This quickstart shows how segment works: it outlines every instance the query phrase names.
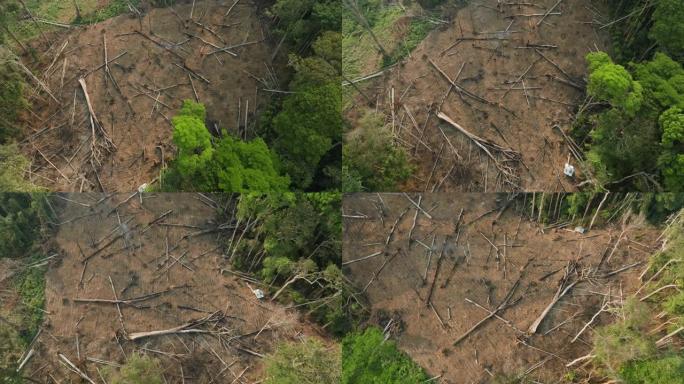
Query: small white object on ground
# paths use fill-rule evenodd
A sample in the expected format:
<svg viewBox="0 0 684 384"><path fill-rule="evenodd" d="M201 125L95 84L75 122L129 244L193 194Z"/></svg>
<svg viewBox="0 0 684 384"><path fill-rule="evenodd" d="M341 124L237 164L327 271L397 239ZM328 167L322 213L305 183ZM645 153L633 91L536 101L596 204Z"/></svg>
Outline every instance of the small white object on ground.
<svg viewBox="0 0 684 384"><path fill-rule="evenodd" d="M263 299L265 296L264 292L260 289L253 289L252 291L255 295L257 299Z"/></svg>
<svg viewBox="0 0 684 384"><path fill-rule="evenodd" d="M574 166L573 166L568 163L566 163L564 167L564 174L569 177L573 177L575 173L575 169Z"/></svg>

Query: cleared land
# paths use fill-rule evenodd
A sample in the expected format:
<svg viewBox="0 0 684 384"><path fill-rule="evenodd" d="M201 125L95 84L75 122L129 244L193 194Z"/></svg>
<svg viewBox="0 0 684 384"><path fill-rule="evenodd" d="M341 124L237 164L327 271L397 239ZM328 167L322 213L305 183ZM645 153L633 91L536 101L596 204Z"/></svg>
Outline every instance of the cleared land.
<svg viewBox="0 0 684 384"><path fill-rule="evenodd" d="M55 200L61 224L53 239L59 254L47 272L45 318L41 331L33 347L35 354L22 373L41 382L79 382L78 371L100 383L100 373L108 366L117 366L137 351L160 359L166 383L254 383L264 378L263 356L272 352L279 343L298 339L305 335L320 335L317 327L300 319L298 312L267 300L259 301L251 289L257 289L260 283L229 269L221 241L232 233L234 218L216 217L217 201L228 201L215 196L184 194L145 195L141 203L139 195L65 194ZM68 368L65 358L75 366Z"/></svg>
<svg viewBox="0 0 684 384"><path fill-rule="evenodd" d="M641 284L639 277L658 242L659 231L634 217L627 218L620 223L590 230L585 235L564 227L546 228L516 211L515 204L506 204L508 196L489 194L430 194L421 196L398 194L360 194L348 196L344 202L345 227L343 249L344 274L367 296L372 313L371 322L377 325L433 377L438 376L441 383L488 382L493 375L521 375L544 382L556 382L566 370L583 369L581 362L567 369L567 364L591 351L593 327L613 322L615 314L607 310L606 303L620 302L636 291Z"/></svg>
<svg viewBox="0 0 684 384"><path fill-rule="evenodd" d="M171 119L185 99L197 100L207 106L207 125L217 136L223 128L240 137L253 137L260 106L268 101L270 93L261 89L278 89L279 82L272 56L274 51L255 2L198 1L162 8L153 8L138 17L122 15L94 25L60 30L32 41L31 46L38 54L38 63L29 65L35 76L30 97L31 109L22 122L27 126L27 138L22 142L23 150L32 162L31 181L57 191L128 191L155 180L163 166L174 157ZM22 61L29 63L31 59L23 56Z"/></svg>
<svg viewBox="0 0 684 384"><path fill-rule="evenodd" d="M573 153L575 149L566 137L575 118L575 111L583 104L586 68L585 57L587 53L608 48L608 32L600 27L607 21L592 1L558 2L554 0L518 3L492 1L470 2L428 35L404 61L367 80L363 75L353 80L372 102L370 106L356 91L354 105L346 113L354 121L366 107L382 112L397 144L406 148L418 170L398 189L409 191L456 191L465 192L526 190L573 191L584 176ZM567 161L578 169L575 180L564 177L562 172ZM396 33L404 29L403 23L396 23ZM375 69L367 67L365 75L373 74Z"/></svg>

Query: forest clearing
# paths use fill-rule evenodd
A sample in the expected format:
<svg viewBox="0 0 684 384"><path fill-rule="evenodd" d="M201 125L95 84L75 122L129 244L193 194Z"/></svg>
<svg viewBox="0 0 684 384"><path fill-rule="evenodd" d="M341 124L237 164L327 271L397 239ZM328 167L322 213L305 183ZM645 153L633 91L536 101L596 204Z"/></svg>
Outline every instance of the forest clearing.
<svg viewBox="0 0 684 384"><path fill-rule="evenodd" d="M426 370L428 376L441 383L499 383L602 382L620 373L618 365L627 361L600 350L599 337L609 325L634 316L646 317L648 335L663 354L681 349L681 337L674 337L668 330L680 331L677 318L668 321L665 313L633 314L634 307L650 301L667 300L668 289L649 284L658 279L650 255L656 253L667 241L662 229L646 222L643 216L600 211L594 206L584 218L586 224L574 226L568 216L556 221L555 216L564 199L573 200L572 194L535 194L516 195L494 194L351 194L344 200L345 228L342 266L360 293L365 292L371 311L370 322L382 330L385 339L395 339L399 347ZM628 340L611 348L624 349L624 355L630 355L636 347ZM610 213L617 215L613 222L606 224Z"/></svg>
<svg viewBox="0 0 684 384"><path fill-rule="evenodd" d="M529 2L422 0L417 2L350 0L343 28L345 115L351 127L346 134L345 163L351 192L360 189L365 191L484 192L511 191L679 191L682 185L677 160L682 157L681 147L668 138L670 129L679 132L679 124L668 122L681 114L682 91L677 79L684 72L681 67L682 47L670 39L680 35L684 17L680 1L545 1ZM353 40L361 39L364 51Z"/></svg>

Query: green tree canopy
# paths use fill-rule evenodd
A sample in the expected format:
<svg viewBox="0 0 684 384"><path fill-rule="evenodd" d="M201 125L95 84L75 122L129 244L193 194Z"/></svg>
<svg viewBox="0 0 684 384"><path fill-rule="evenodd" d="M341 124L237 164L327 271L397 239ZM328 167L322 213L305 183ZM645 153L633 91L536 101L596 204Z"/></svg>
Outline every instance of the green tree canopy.
<svg viewBox="0 0 684 384"><path fill-rule="evenodd" d="M16 144L8 144L6 145L0 145L0 192L27 192L38 191L42 189L23 178L25 171L28 170L30 164L27 158L21 154Z"/></svg>
<svg viewBox="0 0 684 384"><path fill-rule="evenodd" d="M684 57L684 7L681 0L660 0L656 3L656 7L652 17L653 23L649 36L659 44L659 46L672 56L680 58Z"/></svg>
<svg viewBox="0 0 684 384"><path fill-rule="evenodd" d="M609 101L614 107L622 107L628 114L633 116L640 108L643 97L641 84L633 80L631 74L622 66L613 63L605 52L592 52L587 55L587 60L589 64L590 73L588 87L588 93L593 96L599 99Z"/></svg>
<svg viewBox="0 0 684 384"><path fill-rule="evenodd" d="M253 191L257 192L286 191L289 184L289 178L279 173L278 160L262 139L257 138L251 141L245 141L235 138L224 132L224 137L213 142L211 135L205 125L205 107L201 104L186 100L181 110L173 119L174 130L173 139L178 149L177 157L172 163L165 175L166 188L170 189L239 192Z"/></svg>
<svg viewBox="0 0 684 384"><path fill-rule="evenodd" d="M22 110L26 109L27 103L23 95L24 85L24 79L14 63L18 59L9 50L0 45L0 144L8 143L12 139L16 137L21 133L21 129L17 126L17 119ZM2 10L0 7L0 14Z"/></svg>
<svg viewBox="0 0 684 384"><path fill-rule="evenodd" d="M405 354L397 349L396 344L392 341L385 341L382 332L376 328L368 328L363 332L350 334L342 340L342 384L354 384L358 383L371 384L412 384L421 383L428 379L423 369L414 362Z"/></svg>
<svg viewBox="0 0 684 384"><path fill-rule="evenodd" d="M600 52L587 55L590 70L588 93L597 100L609 102L611 106L592 117L593 127L590 133L591 140L587 157L600 181L628 180L639 188L650 188L655 180L670 190L683 189L682 170L683 165L681 135L681 111L684 106L684 71L681 65L663 53L656 53L652 60L628 66L630 71L619 65L614 64L607 54ZM636 175L650 175L645 179L631 178Z"/></svg>
<svg viewBox="0 0 684 384"><path fill-rule="evenodd" d="M343 149L343 157L345 180L348 182L344 184L345 191L359 191L359 183L361 188L376 191L386 191L395 188L399 182L408 179L413 169L404 150L393 143L391 134L386 128L381 115L369 112L359 119L358 127L348 135L346 144Z"/></svg>
<svg viewBox="0 0 684 384"><path fill-rule="evenodd" d="M663 151L659 159L659 163L664 179L664 183L667 190L676 190L681 189L684 184L684 114L681 108L673 107L666 111L660 116L659 121L663 133L661 143Z"/></svg>
<svg viewBox="0 0 684 384"><path fill-rule="evenodd" d="M297 89L295 94L290 96L283 103L282 109L273 120L273 129L275 137L273 141L273 147L280 156L284 170L290 175L294 184L301 189L305 189L311 185L314 175L323 156L332 148L333 144L341 139L342 124L341 91L339 84L329 83L322 86L312 86L301 89Z"/></svg>

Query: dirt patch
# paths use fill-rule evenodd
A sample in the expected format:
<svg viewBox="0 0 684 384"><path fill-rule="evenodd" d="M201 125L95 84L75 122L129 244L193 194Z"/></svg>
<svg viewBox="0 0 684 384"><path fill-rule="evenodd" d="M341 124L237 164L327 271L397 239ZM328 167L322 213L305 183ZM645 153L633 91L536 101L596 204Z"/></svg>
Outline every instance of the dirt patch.
<svg viewBox="0 0 684 384"><path fill-rule="evenodd" d="M626 218L622 223L581 234L564 228L545 228L521 216L510 208L496 219L505 196L474 194L424 194L420 205L433 219L421 212L403 195L384 194L376 195L348 195L344 202L345 223L343 253L344 272L360 290L367 286L366 293L377 325L384 329L391 317L396 325L392 332L400 347L442 383L485 383L495 374L526 375L541 382L556 382L566 370L565 364L591 351L592 328L612 321L612 315L604 312L573 342L571 341L598 310L606 296L618 301L634 292L640 284L638 278L659 235L658 230L643 223L639 217ZM456 340L504 302L508 292L513 292L507 306L497 313L502 319L490 318L455 345ZM536 332L530 332L530 327L554 298L555 293L571 286L540 324ZM381 254L361 261L348 263L377 252ZM571 271L563 281L567 267Z"/></svg>
<svg viewBox="0 0 684 384"><path fill-rule="evenodd" d="M32 161L31 180L56 191L128 191L155 180L164 164L174 157L171 119L186 99L197 99L207 106L207 127L217 136L219 127L242 137L253 137L259 107L268 101L270 95L259 88L277 88L279 83L272 64L268 33L254 3L240 2L224 17L230 6L221 1L197 1L194 7L193 20L189 18L192 7L190 3L164 8L154 8L139 18L127 14L97 24L54 35L52 46L40 55L42 64L35 72L53 93L54 99L44 91L32 91L32 113L25 119L31 133L22 147ZM89 98L103 131L92 127L80 78L84 78ZM211 53L222 47L234 47L225 52ZM103 66L106 54L110 77Z"/></svg>
<svg viewBox="0 0 684 384"><path fill-rule="evenodd" d="M42 382L71 382L79 377L59 363L58 353L63 354L91 378L98 380L100 371L108 365L121 363L135 351L160 358L166 383L253 382L263 378L263 356L273 351L276 344L319 332L314 326L300 320L297 312L255 297L251 289L259 286L222 271L226 264L219 241L223 232L212 230L218 226L229 227L232 220L218 224L212 200L197 195L183 194L146 195L141 205L138 195L122 204L129 195L115 195L107 198L97 194L69 194L59 215L62 223L54 238L61 251L58 263L51 266L46 276L46 314L42 333L36 347L37 355L26 372L31 372L31 377ZM131 340L136 333L169 329L197 321L202 322L189 327L206 333L170 334ZM115 300L112 284L119 300L146 298L120 307L113 303L78 301L96 299Z"/></svg>
<svg viewBox="0 0 684 384"><path fill-rule="evenodd" d="M537 26L542 17L528 15L545 14L556 1L546 0L538 3L546 6L516 5L494 1L473 3L463 8L444 26L433 31L411 54L409 58L370 85L361 83L371 94L370 99L378 101L377 109L385 113L398 142L407 148L418 168L413 177L401 186L400 190L457 191L463 192L521 190L573 191L577 182L563 176L563 166L569 158L579 173L579 166L571 156L563 136L553 127L557 125L567 133L574 118L574 114L584 95L585 57L588 52L607 48L608 42L607 33L598 29L596 5L587 0L561 3ZM465 135L437 116L440 111L467 131L501 148L510 149L515 156L506 156L489 147L494 158L490 158ZM497 164L511 168L510 177L504 177ZM457 83L461 90L454 89L440 71ZM363 98L357 97L357 105L364 105Z"/></svg>

